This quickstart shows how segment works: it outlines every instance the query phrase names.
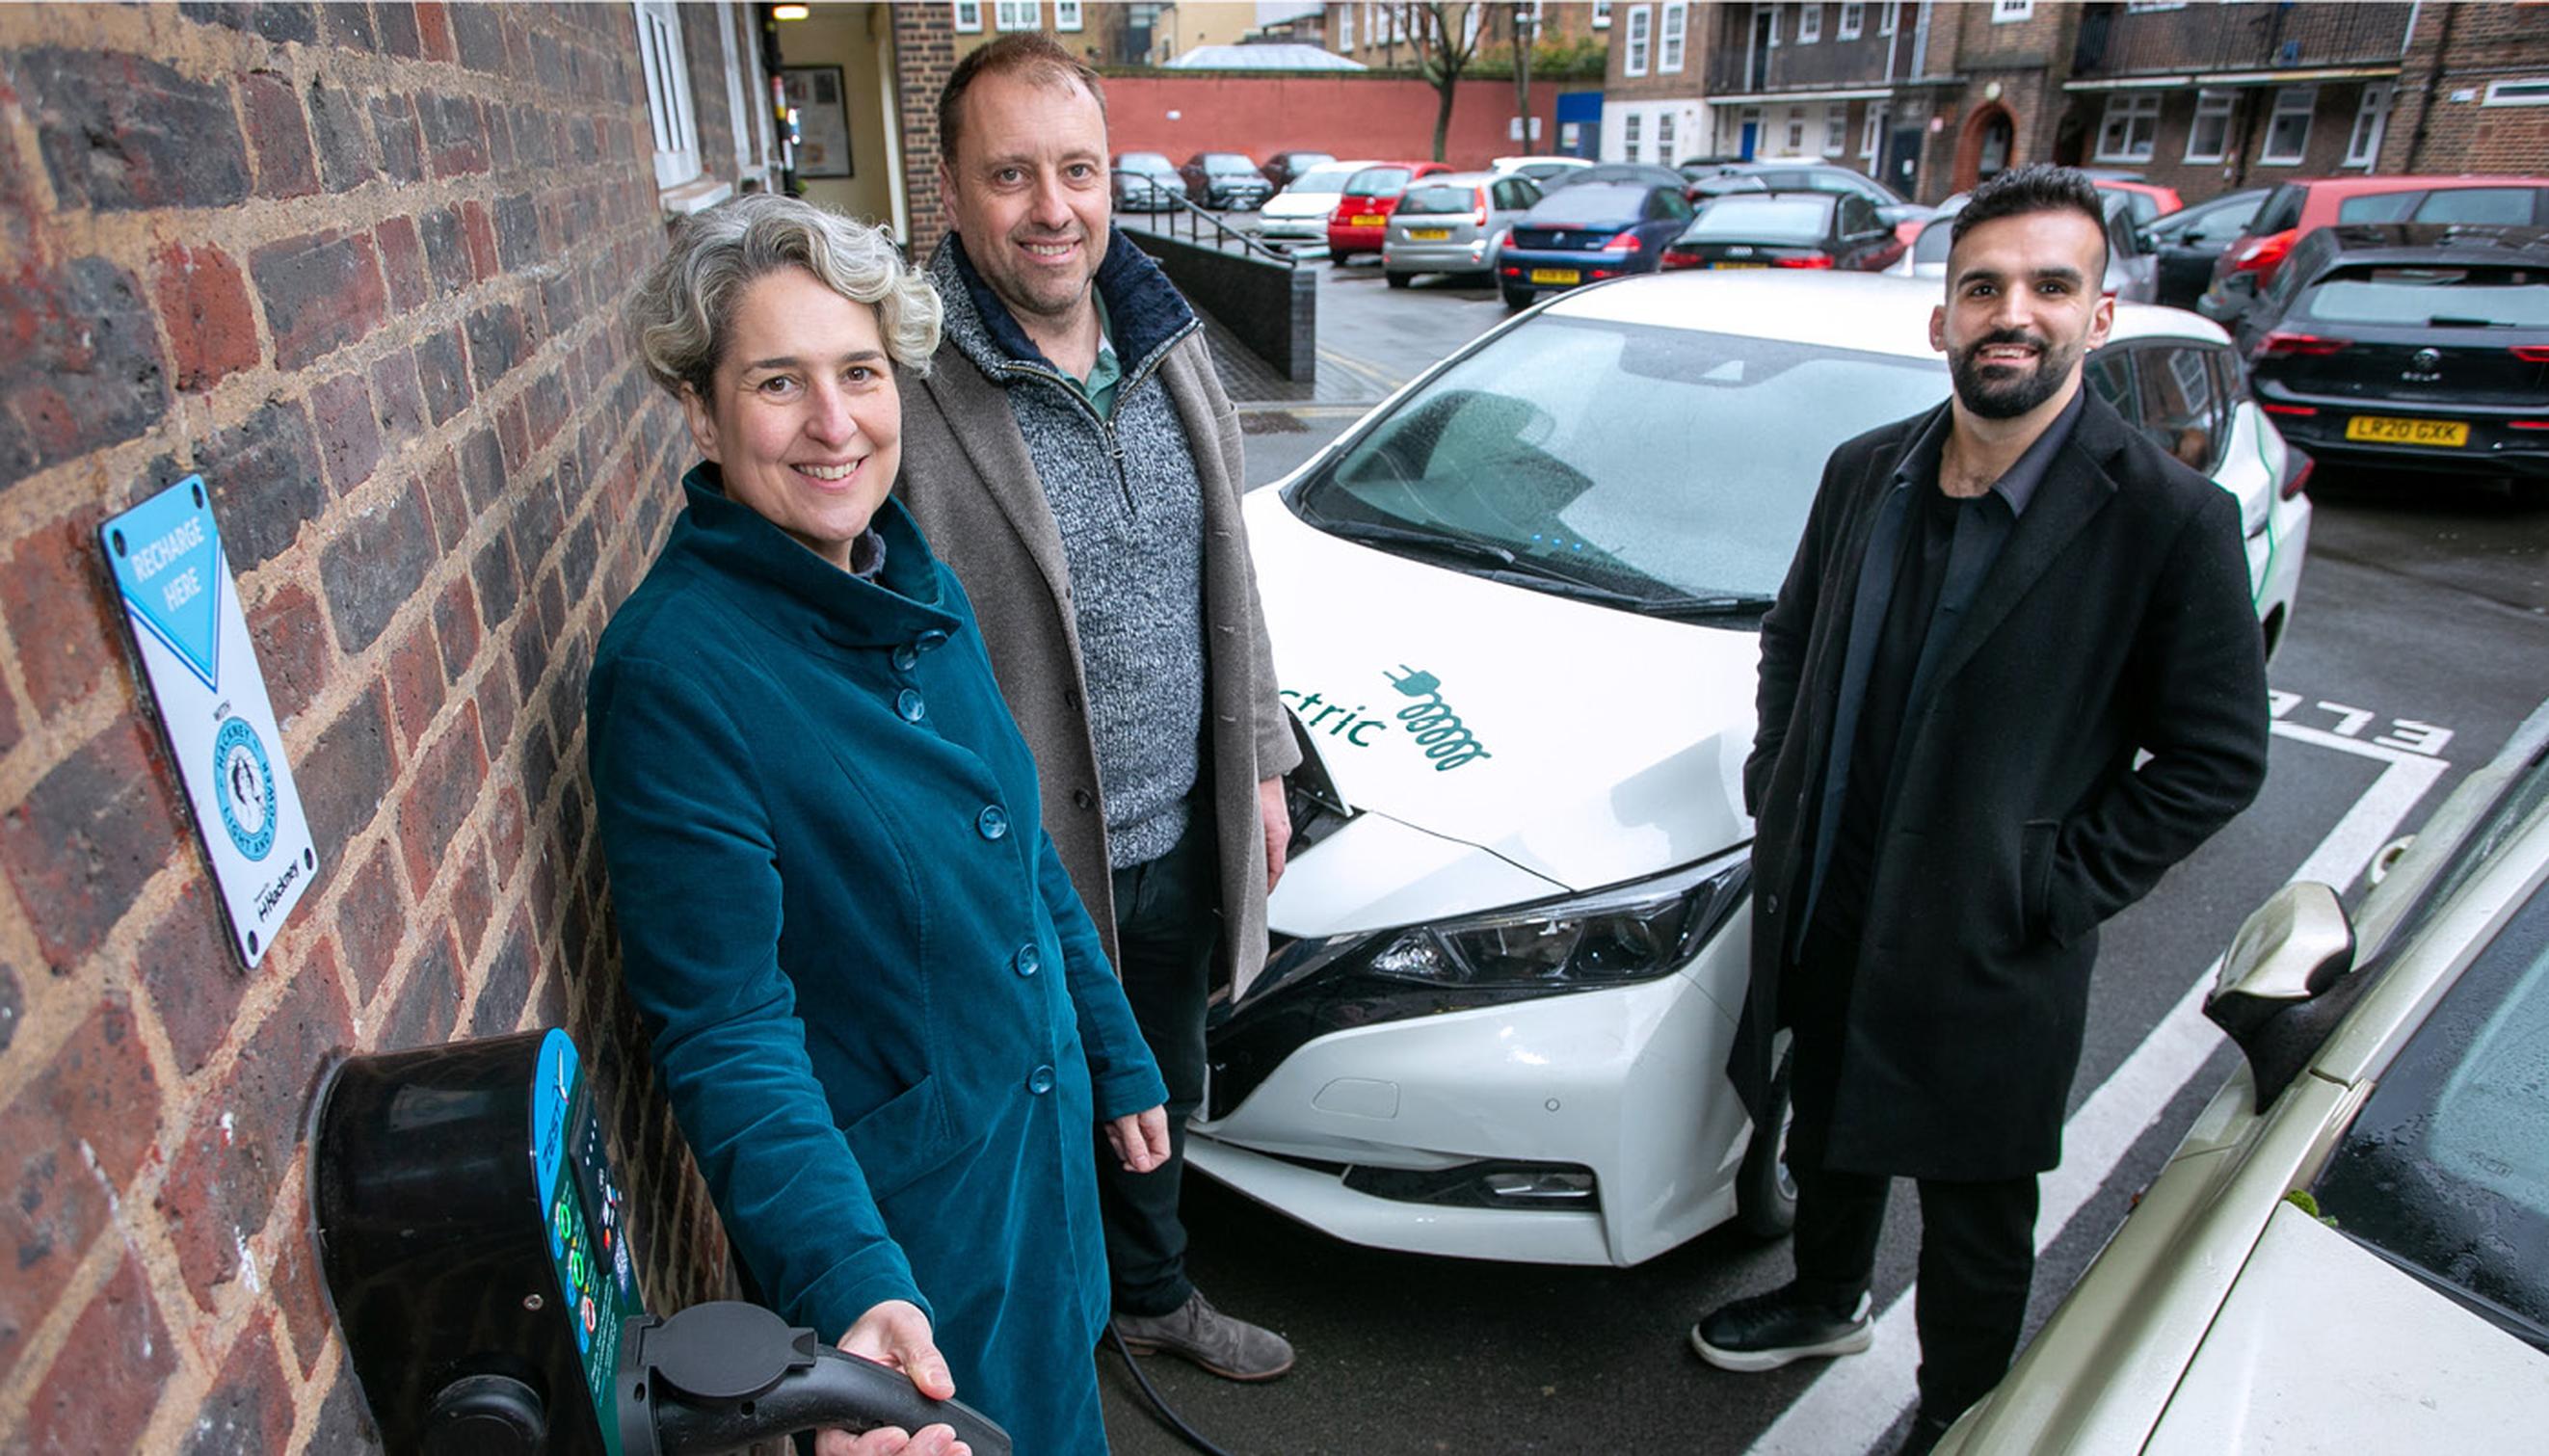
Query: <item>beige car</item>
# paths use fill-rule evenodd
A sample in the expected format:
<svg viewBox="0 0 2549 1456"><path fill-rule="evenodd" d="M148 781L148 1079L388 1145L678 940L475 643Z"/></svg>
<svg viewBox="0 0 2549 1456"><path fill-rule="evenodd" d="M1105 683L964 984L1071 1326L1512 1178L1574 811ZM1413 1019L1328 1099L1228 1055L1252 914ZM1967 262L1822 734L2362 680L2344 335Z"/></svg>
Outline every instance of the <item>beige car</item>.
<svg viewBox="0 0 2549 1456"><path fill-rule="evenodd" d="M2465 780L2407 848L2376 860L2387 871L2350 918L2328 886L2299 881L2276 893L2239 931L2206 1009L2246 1057L2129 1217L2000 1386L1944 1438L1939 1453L2490 1452L2540 1449L2549 1423L2549 705L2542 706L2490 766Z"/></svg>

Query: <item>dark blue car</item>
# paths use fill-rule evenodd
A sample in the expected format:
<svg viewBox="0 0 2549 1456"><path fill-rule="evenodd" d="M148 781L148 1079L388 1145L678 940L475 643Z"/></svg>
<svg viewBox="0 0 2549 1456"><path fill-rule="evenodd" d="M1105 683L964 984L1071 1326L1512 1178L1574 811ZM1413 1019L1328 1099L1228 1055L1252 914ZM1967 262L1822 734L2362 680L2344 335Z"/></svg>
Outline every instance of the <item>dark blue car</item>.
<svg viewBox="0 0 2549 1456"><path fill-rule="evenodd" d="M1548 194L1516 223L1500 257L1499 284L1509 309L1528 307L1538 291L1565 288L1623 275L1657 271L1664 247L1680 234L1693 217L1693 209L1676 186L1589 181L1565 186Z"/></svg>

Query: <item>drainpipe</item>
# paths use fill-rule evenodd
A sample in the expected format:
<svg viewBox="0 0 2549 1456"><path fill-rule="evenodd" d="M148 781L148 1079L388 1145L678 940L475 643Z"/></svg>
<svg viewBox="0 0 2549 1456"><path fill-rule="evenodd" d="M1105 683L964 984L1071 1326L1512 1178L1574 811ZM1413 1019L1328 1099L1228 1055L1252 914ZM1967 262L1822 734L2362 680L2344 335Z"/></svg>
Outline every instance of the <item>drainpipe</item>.
<svg viewBox="0 0 2549 1456"><path fill-rule="evenodd" d="M2429 132L2432 112L2440 84L2458 10L2458 6L2445 6L2436 47L2423 88L2423 97L2419 116L2403 168L2404 173L2413 174L2417 171L2422 149ZM2408 40L2412 42L2412 28Z"/></svg>

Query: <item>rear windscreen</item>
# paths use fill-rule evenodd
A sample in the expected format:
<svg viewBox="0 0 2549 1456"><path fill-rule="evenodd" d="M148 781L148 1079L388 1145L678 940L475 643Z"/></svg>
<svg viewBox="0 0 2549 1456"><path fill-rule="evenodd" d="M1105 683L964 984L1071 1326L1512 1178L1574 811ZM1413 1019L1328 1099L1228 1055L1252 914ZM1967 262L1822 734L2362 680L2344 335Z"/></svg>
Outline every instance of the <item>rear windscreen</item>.
<svg viewBox="0 0 2549 1456"><path fill-rule="evenodd" d="M1349 194L1384 197L1396 197L1404 191L1410 179L1410 169L1402 167L1369 167L1356 172L1344 189Z"/></svg>
<svg viewBox="0 0 2549 1456"><path fill-rule="evenodd" d="M2382 267L2345 271L2313 283L2297 302L2289 317L2324 323L2450 327L2454 326L2549 329L2549 269L2459 267Z"/></svg>
<svg viewBox="0 0 2549 1456"><path fill-rule="evenodd" d="M1531 209L1526 220L1534 226L1554 226L1593 222L1624 224L1641 219L1648 189L1642 187L1588 183L1562 188L1548 195Z"/></svg>
<svg viewBox="0 0 2549 1456"><path fill-rule="evenodd" d="M1471 186L1417 186L1408 191L1397 210L1400 215L1465 214L1478 210L1477 190Z"/></svg>
<svg viewBox="0 0 2549 1456"><path fill-rule="evenodd" d="M1704 209L1683 235L1687 240L1702 241L1722 239L1775 243L1821 243L1826 237L1832 204L1816 199L1753 199L1738 196L1721 199Z"/></svg>

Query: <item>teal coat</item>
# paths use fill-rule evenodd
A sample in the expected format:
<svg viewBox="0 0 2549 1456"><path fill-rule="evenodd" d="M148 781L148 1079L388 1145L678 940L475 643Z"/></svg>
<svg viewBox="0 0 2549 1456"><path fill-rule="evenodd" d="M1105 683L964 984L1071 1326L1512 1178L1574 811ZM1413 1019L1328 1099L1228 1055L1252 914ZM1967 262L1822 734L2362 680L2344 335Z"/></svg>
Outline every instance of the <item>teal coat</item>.
<svg viewBox="0 0 2549 1456"><path fill-rule="evenodd" d="M628 990L652 1037L652 1059L741 1260L780 1313L834 1339L875 1303L900 1297L928 1310L961 1398L1008 1426L1021 1453L1064 1456L1105 1449L1091 1354L1107 1314L1108 1287L1094 1186L1093 1123L1160 1105L1166 1091L1081 902L1042 828L1035 767L1003 703L965 594L897 501L875 517L888 552L879 584L840 571L720 492L713 466L686 478L689 503L646 579L612 619L597 650L587 699L591 766Z"/></svg>

